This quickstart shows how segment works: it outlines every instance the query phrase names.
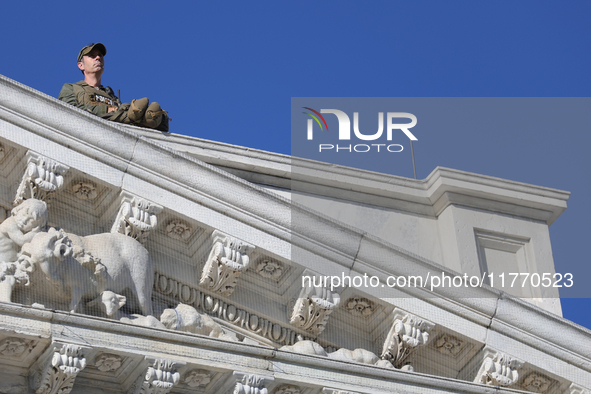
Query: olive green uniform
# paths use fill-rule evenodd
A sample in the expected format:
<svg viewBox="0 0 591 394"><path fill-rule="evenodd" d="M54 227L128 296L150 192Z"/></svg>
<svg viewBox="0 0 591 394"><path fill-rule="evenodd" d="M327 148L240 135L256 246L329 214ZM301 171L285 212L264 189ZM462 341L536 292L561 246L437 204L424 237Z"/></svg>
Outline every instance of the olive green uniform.
<svg viewBox="0 0 591 394"><path fill-rule="evenodd" d="M128 111L130 107L130 103L121 103L110 87L103 87L102 85L98 88L93 87L82 81L73 84L69 83L64 84L59 94L58 99L77 107L88 111L96 115L105 119L121 123L132 124L128 116ZM168 117L164 116L163 120L157 129L163 131L168 131ZM117 107L117 110L109 113L108 107Z"/></svg>

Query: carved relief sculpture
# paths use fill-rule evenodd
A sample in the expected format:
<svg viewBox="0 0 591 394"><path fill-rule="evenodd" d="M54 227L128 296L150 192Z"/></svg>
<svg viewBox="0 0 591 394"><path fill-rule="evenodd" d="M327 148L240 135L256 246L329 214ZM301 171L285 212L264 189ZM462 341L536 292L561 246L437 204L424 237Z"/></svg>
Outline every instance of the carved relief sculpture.
<svg viewBox="0 0 591 394"><path fill-rule="evenodd" d="M37 199L49 202L57 190L63 186L65 174L70 168L53 160L52 160L33 152L29 151L26 156L27 158L27 166L25 173L17 190L14 202L15 207L27 199Z"/></svg>
<svg viewBox="0 0 591 394"><path fill-rule="evenodd" d="M64 304L74 313L79 310L81 300L97 298L106 289L120 294L127 290L131 297L127 301L130 310L139 310L145 315L152 315L151 298L154 274L153 263L147 250L136 241L121 234L106 233L81 237L51 228L46 232L37 233L31 241L23 246L21 257L26 258L31 265L40 269L36 274L36 280L31 290L34 297L44 298L35 302L51 301ZM85 260L79 261L73 255L87 256L94 256L92 265L85 264Z"/></svg>
<svg viewBox="0 0 591 394"><path fill-rule="evenodd" d="M163 207L141 198L125 194L122 199L121 205L113 226L111 230L112 233L121 233L135 239L141 243L145 243L149 234L157 225L157 219L156 215L162 211Z"/></svg>
<svg viewBox="0 0 591 394"><path fill-rule="evenodd" d="M248 266L250 261L249 254L254 250L253 246L215 230L212 235L213 243L211 251L203 269L200 284L210 290L225 296L230 296L234 290L239 276Z"/></svg>
<svg viewBox="0 0 591 394"><path fill-rule="evenodd" d="M476 382L494 386L502 386L506 387L515 384L519 378L518 370L523 365L523 361L493 350L489 348L485 348L483 361L474 381Z"/></svg>
<svg viewBox="0 0 591 394"><path fill-rule="evenodd" d="M307 286L302 289L299 295L290 318L290 324L316 335L320 334L325 329L329 316L332 312L340 303L340 296L336 293L331 292L329 289L322 287Z"/></svg>
<svg viewBox="0 0 591 394"><path fill-rule="evenodd" d="M36 394L67 394L71 391L78 373L86 367L86 353L88 349L77 345L67 344L60 347L54 347L51 357L47 362L46 365L41 372L37 374L33 384Z"/></svg>
<svg viewBox="0 0 591 394"><path fill-rule="evenodd" d="M425 345L428 341L429 337L429 332L435 324L408 313L398 308L393 311L393 324L385 340L382 352L381 358L389 361L397 368L402 368L409 355L416 347Z"/></svg>

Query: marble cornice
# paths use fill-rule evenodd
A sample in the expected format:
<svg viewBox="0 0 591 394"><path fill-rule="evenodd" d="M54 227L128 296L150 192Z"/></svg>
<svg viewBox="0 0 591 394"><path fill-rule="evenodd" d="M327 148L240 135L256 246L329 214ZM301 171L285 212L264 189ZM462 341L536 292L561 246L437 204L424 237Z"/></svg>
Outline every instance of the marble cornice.
<svg viewBox="0 0 591 394"><path fill-rule="evenodd" d="M446 389L453 392L474 393L517 393L521 391L499 387L492 387L466 381L378 367L330 359L318 356L302 354L249 344L225 341L200 335L133 326L100 318L63 312L43 310L12 304L0 303L0 313L21 326L28 321L29 331L19 333L44 342L47 347L54 343L67 343L78 344L87 348L110 352L113 343L127 343L126 349L116 348L120 354L127 356L171 359L181 363L190 363L195 366L224 368L229 371L242 369L247 364L249 372L294 382L300 381L309 384L333 387L335 381L349 387L356 387L362 392L381 390L388 392L392 390L404 390L404 387L419 387L421 392L440 392ZM38 319L51 321L51 332L49 336L35 330L35 324L29 324ZM223 356L223 367L219 357L224 354L232 357ZM86 335L93 332L101 333L101 335ZM75 338L84 338L82 343Z"/></svg>

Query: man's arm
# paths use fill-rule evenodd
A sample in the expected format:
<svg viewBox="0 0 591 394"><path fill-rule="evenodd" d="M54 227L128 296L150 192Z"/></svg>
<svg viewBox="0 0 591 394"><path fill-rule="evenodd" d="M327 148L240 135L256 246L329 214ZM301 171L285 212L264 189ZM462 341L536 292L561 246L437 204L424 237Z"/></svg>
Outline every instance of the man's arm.
<svg viewBox="0 0 591 394"><path fill-rule="evenodd" d="M69 104L88 111L98 116L104 117L108 112L114 111L108 109L112 108L116 107L109 107L105 105L86 105L83 103L84 99L83 95L77 98L74 93L73 84L69 83L63 84L63 86L59 94L58 99L63 101Z"/></svg>

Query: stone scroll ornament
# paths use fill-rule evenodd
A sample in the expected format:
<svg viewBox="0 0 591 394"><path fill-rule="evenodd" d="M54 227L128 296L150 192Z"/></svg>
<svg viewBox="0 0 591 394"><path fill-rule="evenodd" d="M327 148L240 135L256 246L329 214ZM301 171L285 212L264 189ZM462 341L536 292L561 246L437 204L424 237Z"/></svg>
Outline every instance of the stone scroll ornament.
<svg viewBox="0 0 591 394"><path fill-rule="evenodd" d="M235 371L233 374L234 378L238 380L235 384L233 394L268 394L268 389L265 387L270 384L274 379L273 377L263 376L258 375L254 374L247 374L240 372Z"/></svg>
<svg viewBox="0 0 591 394"><path fill-rule="evenodd" d="M209 290L220 294L227 297L233 293L239 276L245 271L249 264L250 260L249 254L254 250L254 246L241 241L217 230L212 233L213 245L205 264L199 284L205 287Z"/></svg>
<svg viewBox="0 0 591 394"><path fill-rule="evenodd" d="M176 369L185 365L185 363L164 359L155 359L147 369L145 375L140 377L136 383L132 386L128 392L128 394L167 394L180 382L180 374Z"/></svg>
<svg viewBox="0 0 591 394"><path fill-rule="evenodd" d="M303 288L299 295L290 318L290 323L294 326L307 331L315 335L319 334L325 329L329 316L340 303L340 296L323 287L308 286Z"/></svg>
<svg viewBox="0 0 591 394"><path fill-rule="evenodd" d="M91 349L69 343L61 346L55 346L50 354L46 355L44 365L41 365L42 369L34 376L32 384L36 394L68 394L72 389L76 378L80 371L84 369L86 365L86 353Z"/></svg>
<svg viewBox="0 0 591 394"><path fill-rule="evenodd" d="M381 359L390 361L395 368L406 370L412 370L411 366L405 364L411 352L419 346L426 345L429 339L429 333L435 325L431 322L420 318L397 308L393 311L393 324L386 338L381 355Z"/></svg>
<svg viewBox="0 0 591 394"><path fill-rule="evenodd" d="M110 233L120 233L128 236L138 241L143 244L147 241L147 237L157 224L157 216L163 209L163 207L141 198L125 193L122 198L121 205Z"/></svg>
<svg viewBox="0 0 591 394"><path fill-rule="evenodd" d="M13 205L17 206L27 199L37 199L49 203L52 198L58 189L62 187L64 183L64 176L69 169L69 167L31 151L26 153L27 165L25 173L17 190L15 199Z"/></svg>
<svg viewBox="0 0 591 394"><path fill-rule="evenodd" d="M524 363L523 361L494 350L490 348L484 348L484 354L483 361L474 381L474 382L481 383L493 386L501 386L505 387L513 385L518 381L519 377L518 369L521 368Z"/></svg>

